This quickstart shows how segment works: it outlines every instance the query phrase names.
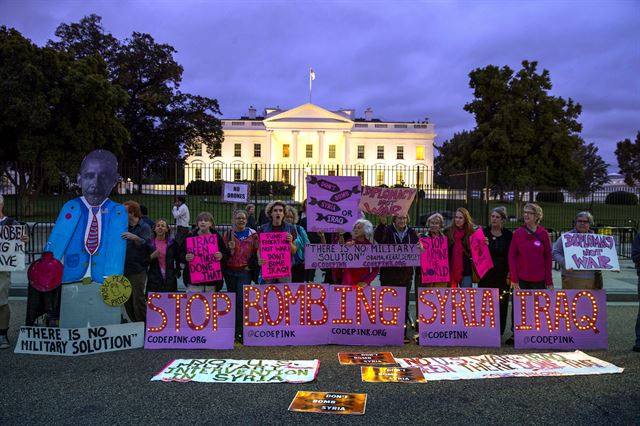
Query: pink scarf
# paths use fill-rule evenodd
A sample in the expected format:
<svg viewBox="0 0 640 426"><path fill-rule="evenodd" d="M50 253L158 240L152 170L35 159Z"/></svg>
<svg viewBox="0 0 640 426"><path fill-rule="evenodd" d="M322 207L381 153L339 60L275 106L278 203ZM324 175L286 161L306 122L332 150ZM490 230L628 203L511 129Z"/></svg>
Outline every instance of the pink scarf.
<svg viewBox="0 0 640 426"><path fill-rule="evenodd" d="M465 229L456 229L454 232L454 242L453 246L451 272L452 283L456 285L461 282L463 275L463 253L464 251L463 242L465 234Z"/></svg>

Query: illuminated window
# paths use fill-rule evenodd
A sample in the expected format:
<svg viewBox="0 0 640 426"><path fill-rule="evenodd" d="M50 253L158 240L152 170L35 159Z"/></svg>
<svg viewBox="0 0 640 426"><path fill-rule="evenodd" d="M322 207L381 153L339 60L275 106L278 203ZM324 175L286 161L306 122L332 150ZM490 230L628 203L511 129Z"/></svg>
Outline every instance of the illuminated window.
<svg viewBox="0 0 640 426"><path fill-rule="evenodd" d="M400 184L403 185L405 184L404 179L404 171L398 170L396 172L396 184Z"/></svg>
<svg viewBox="0 0 640 426"><path fill-rule="evenodd" d="M254 144L254 157L261 157L261 144Z"/></svg>
<svg viewBox="0 0 640 426"><path fill-rule="evenodd" d="M235 143L237 144L234 144L234 157L241 157L242 153L241 155L242 148L240 147L243 146L239 143Z"/></svg>
<svg viewBox="0 0 640 426"><path fill-rule="evenodd" d="M416 160L424 160L424 146L416 146Z"/></svg>
<svg viewBox="0 0 640 426"><path fill-rule="evenodd" d="M282 172L282 182L285 183L289 184L290 182L290 171L287 169L283 169Z"/></svg>
<svg viewBox="0 0 640 426"><path fill-rule="evenodd" d="M283 148L282 155L283 158L289 158L290 156L290 145L288 144L283 144Z"/></svg>
<svg viewBox="0 0 640 426"><path fill-rule="evenodd" d="M380 170L376 171L376 186L380 186L384 184L385 180L385 171L383 170Z"/></svg>
<svg viewBox="0 0 640 426"><path fill-rule="evenodd" d="M364 159L365 157L365 146L363 145L358 145L357 148L357 159Z"/></svg>
<svg viewBox="0 0 640 426"><path fill-rule="evenodd" d="M256 167L254 167L253 174L253 180L257 181L262 180L262 171L260 168Z"/></svg>
<svg viewBox="0 0 640 426"><path fill-rule="evenodd" d="M197 144L196 148L195 149L194 156L202 156L202 144Z"/></svg>
<svg viewBox="0 0 640 426"><path fill-rule="evenodd" d="M335 159L336 157L336 145L334 144L328 146L328 157L332 159Z"/></svg>
<svg viewBox="0 0 640 426"><path fill-rule="evenodd" d="M334 169L332 169L328 171L328 175L331 176L336 176L336 170Z"/></svg>
<svg viewBox="0 0 640 426"><path fill-rule="evenodd" d="M194 176L196 180L198 180L202 179L202 165L200 164L194 164Z"/></svg>
<svg viewBox="0 0 640 426"><path fill-rule="evenodd" d="M214 180L221 180L222 178L222 170L220 167L216 167L214 170Z"/></svg>
<svg viewBox="0 0 640 426"><path fill-rule="evenodd" d="M235 166L234 169L234 180L241 180L242 176L241 170L240 166Z"/></svg>
<svg viewBox="0 0 640 426"><path fill-rule="evenodd" d="M378 146L377 147L377 159L384 159L384 146L380 145Z"/></svg>
<svg viewBox="0 0 640 426"><path fill-rule="evenodd" d="M312 158L313 156L313 144L306 144L306 158Z"/></svg>
<svg viewBox="0 0 640 426"><path fill-rule="evenodd" d="M397 146L397 159L399 160L403 160L404 158L404 146Z"/></svg>

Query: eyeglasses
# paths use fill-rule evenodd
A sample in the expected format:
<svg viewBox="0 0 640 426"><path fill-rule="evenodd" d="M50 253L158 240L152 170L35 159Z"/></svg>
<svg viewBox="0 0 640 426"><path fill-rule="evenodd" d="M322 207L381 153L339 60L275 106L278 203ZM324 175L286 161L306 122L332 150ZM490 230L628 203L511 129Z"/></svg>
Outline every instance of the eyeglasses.
<svg viewBox="0 0 640 426"><path fill-rule="evenodd" d="M589 220L576 220L576 223L583 223L587 224L590 223Z"/></svg>

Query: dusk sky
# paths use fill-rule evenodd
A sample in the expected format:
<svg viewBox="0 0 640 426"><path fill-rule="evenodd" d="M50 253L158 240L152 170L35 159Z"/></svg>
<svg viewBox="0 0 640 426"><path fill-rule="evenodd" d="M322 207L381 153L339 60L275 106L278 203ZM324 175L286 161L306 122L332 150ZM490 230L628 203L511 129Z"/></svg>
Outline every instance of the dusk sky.
<svg viewBox="0 0 640 426"><path fill-rule="evenodd" d="M157 42L170 44L177 49L176 60L185 68L181 90L218 99L224 118L240 118L252 104L260 111L267 107L293 108L308 101L308 68L314 68L313 103L328 109L355 108L359 118L369 106L382 121L418 121L428 117L435 126L438 146L456 132L474 127L473 117L462 108L473 96L467 80L471 70L491 64L519 70L522 59L538 61L540 67L550 71L554 94L582 103L583 139L596 144L612 172L618 172L614 143L627 137L633 140L640 127L640 2L631 0L573 1L332 1L190 1L186 0L112 1L0 0L0 24L15 28L38 45L46 44L59 24L76 22L92 12L102 17L105 29L121 40L135 31L151 34Z"/></svg>

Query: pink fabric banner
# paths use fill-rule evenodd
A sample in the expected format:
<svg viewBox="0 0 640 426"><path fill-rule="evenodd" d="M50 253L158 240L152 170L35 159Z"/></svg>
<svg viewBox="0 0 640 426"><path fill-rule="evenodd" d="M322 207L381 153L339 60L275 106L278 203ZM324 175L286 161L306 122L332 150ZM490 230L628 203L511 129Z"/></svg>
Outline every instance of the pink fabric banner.
<svg viewBox="0 0 640 426"><path fill-rule="evenodd" d="M355 223L361 216L358 208L361 192L361 177L321 176L307 176L307 220L308 230L314 232L320 231L329 232L337 232L341 229L350 232Z"/></svg>
<svg viewBox="0 0 640 426"><path fill-rule="evenodd" d="M359 210L376 215L391 216L406 215L416 195L417 189L413 188L391 188L363 186L362 194L359 205Z"/></svg>
<svg viewBox="0 0 640 426"><path fill-rule="evenodd" d="M486 273L486 272L493 268L493 264L484 233L482 228L478 228L470 237L470 243L471 255L474 265L479 276L481 279Z"/></svg>
<svg viewBox="0 0 640 426"><path fill-rule="evenodd" d="M266 261L262 266L262 275L263 279L273 279L287 277L291 276L291 248L289 243L286 239L287 233L285 232L260 233L260 257Z"/></svg>
<svg viewBox="0 0 640 426"><path fill-rule="evenodd" d="M187 253L191 253L195 256L192 261L188 263L189 270L192 284L196 284L209 281L222 280L222 275L220 261L214 258L214 254L219 251L217 238L217 234L210 234L186 238L187 246Z"/></svg>
<svg viewBox="0 0 640 426"><path fill-rule="evenodd" d="M450 274L448 252L448 244L446 236L439 236L437 237L421 237L420 240L424 249L421 255L421 269L422 283L450 282Z"/></svg>

